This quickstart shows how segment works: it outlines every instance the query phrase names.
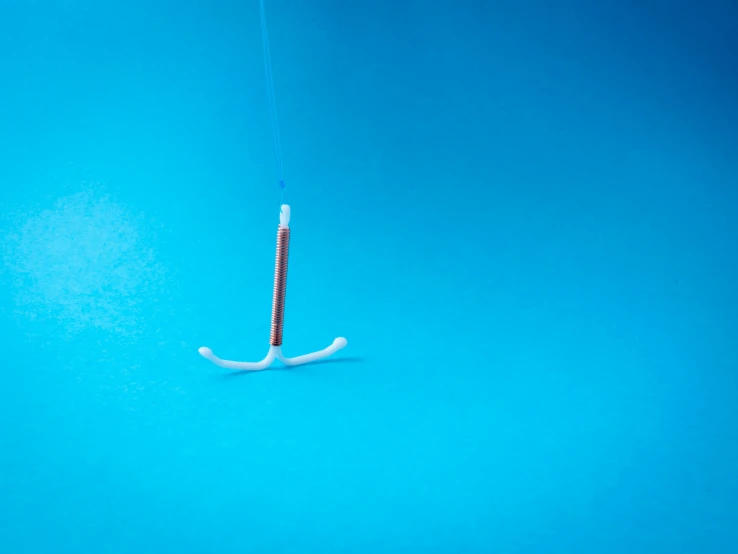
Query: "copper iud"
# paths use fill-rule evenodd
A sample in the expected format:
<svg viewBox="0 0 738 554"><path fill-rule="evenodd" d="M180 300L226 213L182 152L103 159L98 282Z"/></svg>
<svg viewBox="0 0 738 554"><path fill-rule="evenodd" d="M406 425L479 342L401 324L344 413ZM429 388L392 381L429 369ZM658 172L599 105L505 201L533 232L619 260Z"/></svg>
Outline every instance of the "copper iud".
<svg viewBox="0 0 738 554"><path fill-rule="evenodd" d="M270 348L265 358L258 362L240 362L221 359L214 355L211 349L207 347L199 347L199 354L222 368L248 370L260 370L265 369L271 365L275 358L289 366L299 365L330 356L347 345L347 340L342 337L336 338L331 345L324 349L319 351L291 358L284 357L281 350L282 346L286 294L286 287L290 234L290 206L286 204L281 206L280 221L277 233L277 241L272 304L272 311L270 341Z"/></svg>

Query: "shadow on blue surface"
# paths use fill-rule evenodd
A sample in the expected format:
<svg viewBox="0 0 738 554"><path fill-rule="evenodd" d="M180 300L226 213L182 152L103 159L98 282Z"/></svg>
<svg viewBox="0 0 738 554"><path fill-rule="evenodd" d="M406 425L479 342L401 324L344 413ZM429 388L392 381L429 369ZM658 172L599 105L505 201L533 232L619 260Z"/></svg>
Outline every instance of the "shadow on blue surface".
<svg viewBox="0 0 738 554"><path fill-rule="evenodd" d="M244 375L252 375L262 373L262 371L300 371L300 368L291 368L287 366L274 366L266 370L256 371L245 371L237 370L226 373L221 376L222 379L229 379ZM303 365L302 368L307 368L318 365L340 363L359 363L366 362L367 358L357 357L350 357L346 358L341 358L320 360Z"/></svg>

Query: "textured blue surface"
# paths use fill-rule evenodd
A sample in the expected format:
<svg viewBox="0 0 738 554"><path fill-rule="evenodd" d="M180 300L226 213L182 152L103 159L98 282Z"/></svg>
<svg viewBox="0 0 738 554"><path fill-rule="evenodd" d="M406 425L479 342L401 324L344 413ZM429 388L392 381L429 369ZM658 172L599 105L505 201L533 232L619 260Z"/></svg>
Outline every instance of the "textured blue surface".
<svg viewBox="0 0 738 554"><path fill-rule="evenodd" d="M319 349L343 334L349 347L324 364L252 374L226 372L198 357L201 344L229 359L261 359L267 348L278 201L261 54L258 2L79 1L74 3L9 0L0 6L0 337L0 551L9 553L302 552L728 553L738 545L738 322L738 134L738 13L730 2L530 2L267 2L274 76L293 222L284 347L288 356Z"/></svg>

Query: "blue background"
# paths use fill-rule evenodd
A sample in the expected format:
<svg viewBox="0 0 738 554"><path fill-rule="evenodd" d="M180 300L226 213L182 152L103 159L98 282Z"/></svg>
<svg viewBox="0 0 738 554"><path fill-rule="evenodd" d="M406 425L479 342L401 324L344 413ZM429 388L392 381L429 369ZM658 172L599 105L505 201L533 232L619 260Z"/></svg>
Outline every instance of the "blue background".
<svg viewBox="0 0 738 554"><path fill-rule="evenodd" d="M348 337L348 347L326 362L294 369L241 374L222 370L196 354L204 344L226 359L259 360L267 352L279 190L276 184L263 72L258 1L4 1L0 10L0 346L0 552L463 552L620 553L735 552L738 544L738 291L738 65L738 10L732 2L623 1L266 2L277 102L293 221L284 350L289 357L325 347L337 336Z"/></svg>

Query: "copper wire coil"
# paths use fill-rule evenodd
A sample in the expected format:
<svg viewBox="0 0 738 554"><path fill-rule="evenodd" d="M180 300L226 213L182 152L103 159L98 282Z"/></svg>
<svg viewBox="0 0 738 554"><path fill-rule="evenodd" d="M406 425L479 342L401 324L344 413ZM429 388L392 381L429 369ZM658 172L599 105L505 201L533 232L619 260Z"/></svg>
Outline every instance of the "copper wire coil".
<svg viewBox="0 0 738 554"><path fill-rule="evenodd" d="M277 237L277 242L274 283L271 327L270 344L274 346L281 346L282 344L286 287L288 260L290 229L279 227Z"/></svg>

